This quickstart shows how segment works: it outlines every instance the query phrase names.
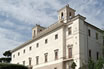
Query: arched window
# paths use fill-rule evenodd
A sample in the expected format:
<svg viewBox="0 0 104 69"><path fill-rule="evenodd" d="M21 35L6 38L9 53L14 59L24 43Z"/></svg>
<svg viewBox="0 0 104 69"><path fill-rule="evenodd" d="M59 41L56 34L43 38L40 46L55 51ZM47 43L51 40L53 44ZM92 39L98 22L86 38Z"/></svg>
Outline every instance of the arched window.
<svg viewBox="0 0 104 69"><path fill-rule="evenodd" d="M64 18L64 15L62 11L61 16L61 18Z"/></svg>
<svg viewBox="0 0 104 69"><path fill-rule="evenodd" d="M72 18L72 14L73 13L69 12L69 18Z"/></svg>

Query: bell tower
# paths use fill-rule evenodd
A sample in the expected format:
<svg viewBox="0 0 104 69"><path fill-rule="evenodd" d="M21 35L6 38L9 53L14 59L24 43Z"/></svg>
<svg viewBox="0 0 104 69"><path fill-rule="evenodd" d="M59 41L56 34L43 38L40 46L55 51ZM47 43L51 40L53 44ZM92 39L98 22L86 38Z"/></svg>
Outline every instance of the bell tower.
<svg viewBox="0 0 104 69"><path fill-rule="evenodd" d="M64 23L68 23L66 22L75 16L75 10L69 7L69 5L66 5L66 6L62 8L59 10L58 11L58 21L63 21Z"/></svg>

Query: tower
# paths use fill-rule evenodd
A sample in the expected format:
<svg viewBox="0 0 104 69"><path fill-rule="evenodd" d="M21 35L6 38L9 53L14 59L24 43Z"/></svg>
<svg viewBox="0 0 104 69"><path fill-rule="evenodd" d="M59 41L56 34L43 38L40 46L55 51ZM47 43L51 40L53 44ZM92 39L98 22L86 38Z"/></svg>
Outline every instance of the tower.
<svg viewBox="0 0 104 69"><path fill-rule="evenodd" d="M64 21L64 23L68 23L66 22L75 16L75 10L69 7L69 5L66 5L65 7L59 10L58 11L58 21Z"/></svg>
<svg viewBox="0 0 104 69"><path fill-rule="evenodd" d="M38 35L38 33L39 33L45 29L45 28L41 26L36 24L37 25L33 28L32 29L32 39Z"/></svg>

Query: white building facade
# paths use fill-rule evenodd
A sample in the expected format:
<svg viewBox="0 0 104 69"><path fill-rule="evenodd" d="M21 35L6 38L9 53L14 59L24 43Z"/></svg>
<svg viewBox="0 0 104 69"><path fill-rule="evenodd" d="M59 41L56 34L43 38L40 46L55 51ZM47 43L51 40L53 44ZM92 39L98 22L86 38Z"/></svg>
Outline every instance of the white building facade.
<svg viewBox="0 0 104 69"><path fill-rule="evenodd" d="M71 69L71 65L73 61L74 62L76 63L76 69L79 69L83 64L87 64L88 63L88 59L91 58L95 61L97 61L101 56L102 58L103 37L102 39L102 30L90 24L85 21L86 18L78 14L79 15L75 15L75 10L69 7L69 5L66 5L66 6L58 11L58 21L54 24L50 26L47 28L43 27L39 25L36 25L32 30L32 40L29 41L12 50L12 59L11 63L18 64L24 64L22 65L28 66L32 69Z"/></svg>

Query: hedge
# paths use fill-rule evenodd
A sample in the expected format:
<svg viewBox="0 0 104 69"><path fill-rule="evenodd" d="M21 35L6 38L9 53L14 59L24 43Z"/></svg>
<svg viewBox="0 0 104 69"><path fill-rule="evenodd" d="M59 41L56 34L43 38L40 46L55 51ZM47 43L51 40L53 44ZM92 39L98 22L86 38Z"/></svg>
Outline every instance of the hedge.
<svg viewBox="0 0 104 69"><path fill-rule="evenodd" d="M10 64L4 63L0 63L0 69L28 69L26 66L14 64Z"/></svg>

